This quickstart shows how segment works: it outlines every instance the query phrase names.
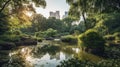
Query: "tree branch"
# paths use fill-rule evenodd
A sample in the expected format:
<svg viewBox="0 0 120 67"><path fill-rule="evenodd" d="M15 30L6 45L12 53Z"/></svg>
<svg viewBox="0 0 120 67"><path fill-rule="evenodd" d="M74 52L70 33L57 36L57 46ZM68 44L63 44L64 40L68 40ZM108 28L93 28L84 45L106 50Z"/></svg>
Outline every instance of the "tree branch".
<svg viewBox="0 0 120 67"><path fill-rule="evenodd" d="M11 0L7 0L9 1L6 1L2 8L0 9L0 13L3 11L6 6Z"/></svg>

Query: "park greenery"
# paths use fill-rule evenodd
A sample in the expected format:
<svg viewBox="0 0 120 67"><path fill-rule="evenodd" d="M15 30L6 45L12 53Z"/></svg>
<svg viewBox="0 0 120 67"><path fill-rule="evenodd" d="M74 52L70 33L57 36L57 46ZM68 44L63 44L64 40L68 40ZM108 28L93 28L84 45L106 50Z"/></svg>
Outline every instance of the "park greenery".
<svg viewBox="0 0 120 67"><path fill-rule="evenodd" d="M78 46L81 50L104 58L105 59L97 63L92 62L88 60L83 60L85 61L80 60L76 57L68 60L62 61L60 65L56 66L59 67L75 67L79 66L84 67L119 67L120 65L120 18L120 0L66 0L66 3L68 3L70 7L68 17L61 19L57 19L54 17L45 18L42 14L37 14L33 6L34 5L37 7L41 7L45 8L46 4L45 0L0 0L0 51L5 50L10 50L16 47L23 45L35 45L39 42L41 42L44 40L53 40L57 38L66 43L71 43L78 44ZM40 49L37 49L44 52L47 51L54 51L58 49L60 49L59 46L46 45L38 48ZM78 24L73 24L74 22L80 20ZM33 15L29 16L28 17L27 13L31 13ZM80 18L80 17L84 18L81 21ZM2 62L0 62L1 66Z"/></svg>

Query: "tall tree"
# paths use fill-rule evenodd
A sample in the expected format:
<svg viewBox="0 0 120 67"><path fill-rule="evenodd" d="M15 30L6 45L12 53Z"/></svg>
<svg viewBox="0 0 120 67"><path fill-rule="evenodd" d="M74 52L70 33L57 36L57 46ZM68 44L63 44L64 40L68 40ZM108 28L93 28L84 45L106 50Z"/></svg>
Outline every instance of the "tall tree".
<svg viewBox="0 0 120 67"><path fill-rule="evenodd" d="M83 17L85 24L85 26L87 26L86 23L87 23L86 19L85 14L89 15L93 14L102 13L107 13L116 12L120 12L120 0L66 0L66 2L70 5L70 9L69 12L70 16L73 16L77 18L80 18L80 16L84 16Z"/></svg>

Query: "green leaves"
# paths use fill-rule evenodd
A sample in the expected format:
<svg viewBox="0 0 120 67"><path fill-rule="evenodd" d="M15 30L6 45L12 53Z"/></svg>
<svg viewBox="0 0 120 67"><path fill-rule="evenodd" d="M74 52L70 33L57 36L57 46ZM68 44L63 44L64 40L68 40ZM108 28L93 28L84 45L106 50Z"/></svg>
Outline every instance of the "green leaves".
<svg viewBox="0 0 120 67"><path fill-rule="evenodd" d="M0 18L0 35L3 34L9 30L10 30L10 24L8 23L8 19L6 18ZM0 17L2 15L4 15L0 13Z"/></svg>
<svg viewBox="0 0 120 67"><path fill-rule="evenodd" d="M75 0L66 0L67 2L70 6L69 14L72 16L78 17L79 19L79 15L80 16L82 12L89 14L90 12L90 14L103 13L109 13L116 12L120 12L120 4L119 6L120 1L118 0L76 0L76 2L73 1Z"/></svg>
<svg viewBox="0 0 120 67"><path fill-rule="evenodd" d="M99 31L102 31L100 32L102 35L109 34L113 34L115 32L120 32L120 23L119 25L120 19L119 20L120 14L118 13L114 14L116 13L108 13L110 14L105 14L97 15L97 17L95 17L100 19L97 19L97 22L95 27L94 28Z"/></svg>
<svg viewBox="0 0 120 67"><path fill-rule="evenodd" d="M101 47L104 48L104 44L105 42L103 38L98 34L99 33L94 30L90 29L91 30L88 30L84 33L79 36L80 42L81 45L85 47L92 48L97 48Z"/></svg>

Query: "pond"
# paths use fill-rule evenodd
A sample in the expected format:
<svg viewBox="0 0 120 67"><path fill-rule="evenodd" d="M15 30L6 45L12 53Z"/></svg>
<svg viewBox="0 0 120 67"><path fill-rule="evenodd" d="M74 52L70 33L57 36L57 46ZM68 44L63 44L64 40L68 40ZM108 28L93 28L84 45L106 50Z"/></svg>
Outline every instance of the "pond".
<svg viewBox="0 0 120 67"><path fill-rule="evenodd" d="M18 60L17 58L18 63L19 61L20 58L20 61L22 59L23 59L22 62L23 63L27 66L25 67L55 67L60 64L61 61L69 59L74 57L76 56L81 58L79 59L85 59L85 57L88 59L95 61L95 62L101 60L99 59L102 59L97 56L92 55L87 53L88 54L84 53L81 53L80 49L77 44L64 43L60 41L55 41L47 40L42 41L44 42L39 42L37 45L33 46L22 46L17 48L13 50L9 53L10 58L9 62L10 64L14 63L14 59L15 61L14 57L20 57ZM44 46L45 45L47 45L45 44L50 45L55 46L53 45L60 47L54 50L53 48L49 50L45 50L45 51L38 49Z"/></svg>

